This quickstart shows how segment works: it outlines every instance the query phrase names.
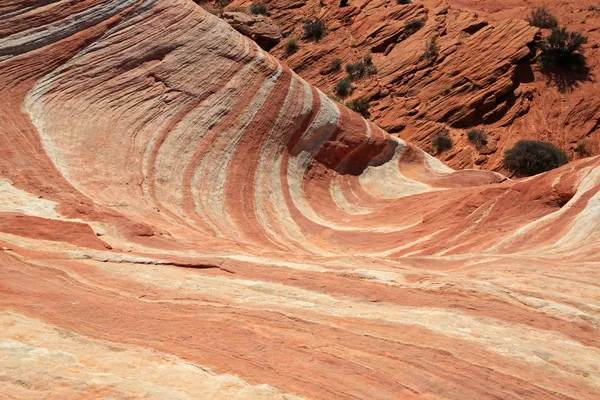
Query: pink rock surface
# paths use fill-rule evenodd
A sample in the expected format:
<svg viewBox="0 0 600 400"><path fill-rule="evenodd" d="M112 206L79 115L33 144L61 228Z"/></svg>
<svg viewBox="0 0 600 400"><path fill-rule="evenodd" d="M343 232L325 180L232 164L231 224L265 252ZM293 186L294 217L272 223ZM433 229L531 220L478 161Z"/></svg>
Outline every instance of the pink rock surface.
<svg viewBox="0 0 600 400"><path fill-rule="evenodd" d="M600 158L588 158L526 180L510 180L495 172L453 169L334 102L221 20L187 0L44 1L11 0L0 4L0 287L0 382L8 399L119 398L336 398L425 398L480 399L484 398L591 399L600 397L600 295ZM489 35L515 30L527 34L528 26L509 22Z"/></svg>

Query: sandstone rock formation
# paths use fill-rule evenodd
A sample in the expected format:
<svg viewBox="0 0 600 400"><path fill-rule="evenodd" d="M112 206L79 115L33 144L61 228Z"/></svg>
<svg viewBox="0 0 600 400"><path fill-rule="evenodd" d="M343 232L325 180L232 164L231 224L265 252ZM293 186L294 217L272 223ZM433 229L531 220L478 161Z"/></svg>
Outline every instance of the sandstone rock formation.
<svg viewBox="0 0 600 400"><path fill-rule="evenodd" d="M534 178L513 181L496 172L454 170L333 101L225 23L188 0L123 0L47 1L11 0L0 3L0 368L1 396L11 399L118 398L186 399L209 398L360 398L463 398L595 399L600 395L600 218L600 158L587 158ZM508 22L500 29L481 28L468 37L534 33L525 24ZM503 68L490 65L499 82L489 95L506 90ZM393 82L401 76L376 59L383 77ZM454 95L462 101L476 98L457 81ZM518 41L503 46L517 58L522 46ZM443 119L433 104L417 111ZM457 123L472 116L459 106ZM431 15L422 33L434 28ZM447 58L457 71L464 65ZM355 6L335 12L353 14ZM426 78L419 93L428 94ZM366 34L362 41L378 47Z"/></svg>
<svg viewBox="0 0 600 400"><path fill-rule="evenodd" d="M221 17L239 32L254 40L262 49L269 50L280 42L282 38L281 32L278 26L269 18L262 15L252 15L240 12L224 12Z"/></svg>
<svg viewBox="0 0 600 400"><path fill-rule="evenodd" d="M439 157L453 167L501 170L502 154L520 139L536 139L550 141L568 152L572 159L582 158L575 150L581 144L592 154L600 154L600 88L595 76L599 73L600 13L595 2L564 1L559 3L537 0L524 3L520 1L464 0L458 1L416 0L409 4L399 4L390 0L365 0L351 1L348 7L340 8L338 2L330 0L319 1L267 0L266 4L276 22L287 34L300 40L300 50L286 59L282 44L272 50L305 79L327 93L332 93L335 84L345 76L345 70L324 75L322 69L338 57L347 65L371 52L379 74L355 83L354 98L365 97L371 101L371 120L386 130L429 151L432 137L439 132L448 131L455 142L454 149ZM525 21L531 10L546 3L562 24L573 30L582 31L591 39L585 48L590 72L587 76L568 74L543 74L534 59L532 44L547 33L528 25ZM316 16L325 21L329 33L317 43L302 40L302 19ZM488 148L478 149L467 141L467 131L475 126L486 130L490 140ZM405 30L405 24L413 19L426 22L422 28L409 35ZM427 56L427 48L432 39L436 41L437 56ZM236 8L250 4L249 0L235 0L227 7Z"/></svg>

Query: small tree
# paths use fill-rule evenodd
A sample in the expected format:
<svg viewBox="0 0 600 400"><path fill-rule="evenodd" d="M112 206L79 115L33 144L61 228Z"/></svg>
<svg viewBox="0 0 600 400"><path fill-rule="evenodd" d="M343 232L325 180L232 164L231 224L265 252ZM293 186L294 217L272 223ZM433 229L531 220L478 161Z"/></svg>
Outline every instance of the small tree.
<svg viewBox="0 0 600 400"><path fill-rule="evenodd" d="M370 109L370 104L367 99L363 98L359 98L346 103L346 106L363 116L364 118L368 118L370 116L369 107Z"/></svg>
<svg viewBox="0 0 600 400"><path fill-rule="evenodd" d="M326 28L325 27L325 22L318 18L310 19L305 21L303 26L304 30L304 38L310 40L317 42L324 36Z"/></svg>
<svg viewBox="0 0 600 400"><path fill-rule="evenodd" d="M505 168L519 176L532 176L562 166L568 162L567 155L560 149L550 143L533 140L521 140L511 149L505 152L503 163Z"/></svg>
<svg viewBox="0 0 600 400"><path fill-rule="evenodd" d="M334 91L338 96L343 98L348 96L352 94L353 90L351 80L348 78L344 78L337 83L334 88Z"/></svg>
<svg viewBox="0 0 600 400"><path fill-rule="evenodd" d="M580 66L584 66L586 63L583 51L582 46L587 43L587 37L578 32L569 32L563 27L553 29L550 35L541 42L541 60L544 67L557 67L568 68Z"/></svg>
<svg viewBox="0 0 600 400"><path fill-rule="evenodd" d="M558 22L557 18L550 13L546 6L542 6L532 11L530 16L526 20L530 25L541 28L546 29L552 29L558 27Z"/></svg>
<svg viewBox="0 0 600 400"><path fill-rule="evenodd" d="M453 145L453 142L450 136L446 132L442 132L437 134L433 136L432 141L432 150L439 154L445 151L452 149Z"/></svg>
<svg viewBox="0 0 600 400"><path fill-rule="evenodd" d="M250 5L250 10L252 14L257 15L268 15L269 13L267 7L262 3L252 3L251 7Z"/></svg>
<svg viewBox="0 0 600 400"><path fill-rule="evenodd" d="M284 50L286 55L288 56L298 51L299 47L298 43L296 39L289 39L284 45Z"/></svg>
<svg viewBox="0 0 600 400"><path fill-rule="evenodd" d="M469 131L467 135L469 142L476 146L478 149L483 147L488 144L488 139L486 133L481 129L473 129Z"/></svg>

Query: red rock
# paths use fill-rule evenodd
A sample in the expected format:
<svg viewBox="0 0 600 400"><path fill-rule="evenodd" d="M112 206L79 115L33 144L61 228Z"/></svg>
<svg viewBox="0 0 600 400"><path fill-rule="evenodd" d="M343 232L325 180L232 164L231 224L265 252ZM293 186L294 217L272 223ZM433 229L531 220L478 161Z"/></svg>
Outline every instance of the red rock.
<svg viewBox="0 0 600 400"><path fill-rule="evenodd" d="M413 143L407 143L335 102L225 22L186 0L47 2L11 0L0 6L0 367L4 398L338 398L458 398L594 399L600 395L599 267L600 263L600 157L585 158L532 178L512 181L498 172L450 169ZM428 1L407 6L381 1L358 3L343 8L314 2L269 2L276 22L290 30L312 8L335 27L319 44L301 43L301 51L285 60L326 87L342 75L317 73L332 56L356 62L366 49L341 46L356 40L381 52L372 55L379 74L358 82L357 95L372 96L374 119L429 147L429 136L447 130L457 146L440 156L452 163L470 165L487 155L480 167L497 166L499 152L516 137L504 135L534 117L551 125L570 112L574 95L541 94L539 82L514 84L528 42L537 32L520 21L498 19ZM475 149L461 127L487 117L488 147ZM404 29L404 12L428 16L424 28L398 43L393 37ZM437 31L441 58L434 63L421 59L425 42ZM570 123L594 113L581 104ZM439 94L449 82L453 85L444 102ZM366 32L385 32L385 40L370 37ZM380 26L380 16L397 16ZM558 103L555 116L545 113Z"/></svg>

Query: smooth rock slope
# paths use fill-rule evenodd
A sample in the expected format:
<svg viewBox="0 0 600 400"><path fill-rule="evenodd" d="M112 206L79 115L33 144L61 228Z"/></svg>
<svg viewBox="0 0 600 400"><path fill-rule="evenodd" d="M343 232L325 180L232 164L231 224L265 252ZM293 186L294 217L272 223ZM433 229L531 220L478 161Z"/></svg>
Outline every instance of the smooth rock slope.
<svg viewBox="0 0 600 400"><path fill-rule="evenodd" d="M418 148L392 136L327 97L219 19L188 0L42 1L11 0L0 3L0 378L3 397L11 399L116 398L183 399L206 398L355 398L475 398L595 399L600 395L600 158L589 158L526 180L512 181L497 173L471 170L453 171Z"/></svg>

